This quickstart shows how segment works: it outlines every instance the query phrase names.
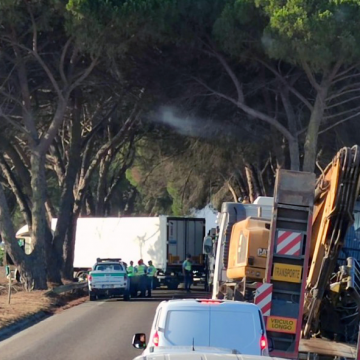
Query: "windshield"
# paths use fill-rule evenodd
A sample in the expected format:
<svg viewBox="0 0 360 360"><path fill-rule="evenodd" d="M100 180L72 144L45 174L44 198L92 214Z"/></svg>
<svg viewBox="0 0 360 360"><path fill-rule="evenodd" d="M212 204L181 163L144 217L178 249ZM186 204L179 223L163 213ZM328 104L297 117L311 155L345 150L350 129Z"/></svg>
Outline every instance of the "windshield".
<svg viewBox="0 0 360 360"><path fill-rule="evenodd" d="M174 311L169 311L167 315L165 330L165 338L173 346L190 346L194 343L194 347L201 346L208 346L235 349L242 353L258 355L260 350L258 346L260 331L256 331L255 323L259 323L259 319L252 313L241 311L227 311L189 310L176 310Z"/></svg>

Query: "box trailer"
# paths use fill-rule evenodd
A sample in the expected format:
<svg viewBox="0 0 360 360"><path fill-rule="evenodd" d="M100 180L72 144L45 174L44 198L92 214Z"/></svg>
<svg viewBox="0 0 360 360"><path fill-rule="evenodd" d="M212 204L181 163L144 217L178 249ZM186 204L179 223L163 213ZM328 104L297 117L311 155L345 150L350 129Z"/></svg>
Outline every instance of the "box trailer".
<svg viewBox="0 0 360 360"><path fill-rule="evenodd" d="M182 280L182 263L185 259L187 253L191 254L195 278L206 279L206 263L203 253L203 241L205 234L205 219L201 218L179 217L161 216L157 217L130 217L108 218L95 218L89 217L79 218L77 222L74 261L74 277L80 277L90 269L98 258L108 258L117 257L128 263L133 260L135 265L141 258L146 264L150 259L158 270L157 285L165 285L171 289L176 289ZM24 249L27 254L32 251L30 234L26 225L16 233L17 239L23 239L25 244ZM55 231L57 219L53 219L51 223L52 231Z"/></svg>

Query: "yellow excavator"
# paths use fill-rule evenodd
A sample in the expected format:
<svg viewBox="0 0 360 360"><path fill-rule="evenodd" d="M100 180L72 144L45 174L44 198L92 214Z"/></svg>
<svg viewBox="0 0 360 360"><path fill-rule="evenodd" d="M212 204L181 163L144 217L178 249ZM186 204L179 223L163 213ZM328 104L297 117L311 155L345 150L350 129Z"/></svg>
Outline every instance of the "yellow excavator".
<svg viewBox="0 0 360 360"><path fill-rule="evenodd" d="M212 239L212 248L209 239L205 239L205 244L212 249L213 268L213 298L253 301L262 307L267 320L267 330L274 338L275 348L272 355L293 358L299 356L299 338L326 338L330 340L324 351L324 359L332 359L339 358L340 344L334 351L329 350L335 341L356 342L359 327L360 291L360 266L354 258L348 258L347 263L339 266L338 259L348 229L354 222L353 212L360 189L360 149L356 146L340 150L315 182L315 174L282 170L278 171L274 198L260 198L253 204L224 203L219 217L219 230L216 240ZM261 293L262 289L269 292L267 298ZM340 354L345 358L355 358L348 355ZM280 325L273 326L270 324L285 324L282 329Z"/></svg>

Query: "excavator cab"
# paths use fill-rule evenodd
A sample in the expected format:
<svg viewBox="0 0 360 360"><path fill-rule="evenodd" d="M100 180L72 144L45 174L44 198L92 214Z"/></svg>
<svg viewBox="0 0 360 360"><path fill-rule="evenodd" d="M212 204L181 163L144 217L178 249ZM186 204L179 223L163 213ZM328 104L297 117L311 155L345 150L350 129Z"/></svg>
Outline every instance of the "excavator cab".
<svg viewBox="0 0 360 360"><path fill-rule="evenodd" d="M227 273L227 277L234 280L246 278L252 281L262 281L265 276L268 246L270 235L270 222L260 218L248 217L248 218L235 224L232 229L231 235Z"/></svg>

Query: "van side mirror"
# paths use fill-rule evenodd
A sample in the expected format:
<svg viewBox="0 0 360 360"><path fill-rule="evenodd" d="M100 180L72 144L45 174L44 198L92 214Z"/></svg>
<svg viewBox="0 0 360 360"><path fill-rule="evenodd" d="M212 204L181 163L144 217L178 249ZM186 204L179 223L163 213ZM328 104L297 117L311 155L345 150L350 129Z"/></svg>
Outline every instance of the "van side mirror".
<svg viewBox="0 0 360 360"><path fill-rule="evenodd" d="M269 352L272 352L274 349L274 343L272 338L268 338L268 348Z"/></svg>
<svg viewBox="0 0 360 360"><path fill-rule="evenodd" d="M137 349L145 349L146 347L146 335L143 333L138 333L133 336L132 343L133 347Z"/></svg>
<svg viewBox="0 0 360 360"><path fill-rule="evenodd" d="M205 254L209 255L212 251L213 246L212 237L208 236L204 238L203 247L203 254Z"/></svg>

